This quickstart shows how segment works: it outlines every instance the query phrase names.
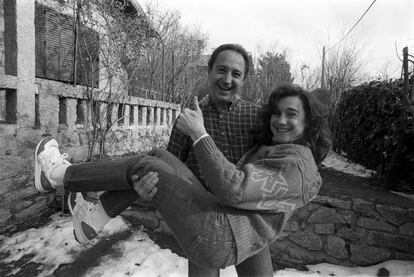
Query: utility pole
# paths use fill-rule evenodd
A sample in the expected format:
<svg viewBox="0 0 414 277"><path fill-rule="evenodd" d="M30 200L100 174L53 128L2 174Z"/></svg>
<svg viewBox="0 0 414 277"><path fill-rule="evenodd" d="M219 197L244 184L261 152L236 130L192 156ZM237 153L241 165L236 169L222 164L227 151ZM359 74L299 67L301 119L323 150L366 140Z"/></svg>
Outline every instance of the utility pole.
<svg viewBox="0 0 414 277"><path fill-rule="evenodd" d="M323 46L322 58L321 75L321 88L324 89L325 87L325 54L326 54L325 50L325 46Z"/></svg>

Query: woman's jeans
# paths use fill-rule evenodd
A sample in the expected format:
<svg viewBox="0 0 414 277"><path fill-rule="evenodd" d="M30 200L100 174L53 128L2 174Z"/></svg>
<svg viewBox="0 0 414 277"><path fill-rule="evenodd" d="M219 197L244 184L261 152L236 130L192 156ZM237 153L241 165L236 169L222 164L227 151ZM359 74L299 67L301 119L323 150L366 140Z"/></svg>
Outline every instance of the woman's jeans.
<svg viewBox="0 0 414 277"><path fill-rule="evenodd" d="M215 268L223 268L236 263L236 246L232 230L225 213L215 197L208 192L188 168L178 159L166 150L155 150L146 155L139 155L131 158L96 162L69 166L65 174L64 181L65 189L75 192L105 191L99 199L108 215L115 217L132 204L138 197L133 187L131 178L133 174L142 177L151 171L158 172L157 192L153 198L153 202L172 231L178 242L190 261L202 267Z"/></svg>

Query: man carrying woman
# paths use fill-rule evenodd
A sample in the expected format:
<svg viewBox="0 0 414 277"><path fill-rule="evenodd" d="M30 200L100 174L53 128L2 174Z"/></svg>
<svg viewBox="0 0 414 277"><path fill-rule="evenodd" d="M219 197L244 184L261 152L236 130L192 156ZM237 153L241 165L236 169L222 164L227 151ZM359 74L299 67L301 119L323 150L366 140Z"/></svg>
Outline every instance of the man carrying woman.
<svg viewBox="0 0 414 277"><path fill-rule="evenodd" d="M321 184L321 179L316 167L328 153L331 143L325 110L310 94L299 87L289 85L280 87L272 92L263 112L263 120L264 128L258 144L246 153L237 164L231 163L217 147L204 127L202 112L195 100L195 110L185 110L180 116L177 123L178 127L193 140L194 150L209 191L202 185L195 176L182 162L165 150L157 150L148 154L125 159L75 165L69 165L59 151L57 143L54 139L46 139L39 143L36 153L36 187L46 188L63 186L71 192L102 191L124 191L147 198L153 198L154 203L169 226L189 260L202 268L223 268L233 264L239 264L249 257L260 252L280 236L285 223L296 209L305 205L317 195ZM73 193L68 203L75 218L81 218L80 224L86 223L91 229L91 233L97 233L101 227L91 221L100 216L96 212L101 204L87 206L79 193Z"/></svg>

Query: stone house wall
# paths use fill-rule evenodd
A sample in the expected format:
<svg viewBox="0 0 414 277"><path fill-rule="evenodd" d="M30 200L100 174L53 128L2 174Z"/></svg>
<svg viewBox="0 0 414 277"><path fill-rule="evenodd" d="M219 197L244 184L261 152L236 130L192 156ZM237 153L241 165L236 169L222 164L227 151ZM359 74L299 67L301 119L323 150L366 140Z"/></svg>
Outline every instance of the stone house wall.
<svg viewBox="0 0 414 277"><path fill-rule="evenodd" d="M273 264L285 267L302 268L306 265L322 263L329 263L347 266L364 266L376 264L390 259L405 260L414 260L414 208L398 207L392 205L345 196L337 197L318 195L310 204L297 210L288 221L282 236L270 246ZM154 207L142 206L137 205L121 214L127 217L131 217L139 223L151 229L155 229L172 234L167 225Z"/></svg>
<svg viewBox="0 0 414 277"><path fill-rule="evenodd" d="M34 188L34 153L37 143L45 136L55 136L63 149L70 154L70 161L75 163L86 159L88 150L88 136L91 127L86 119L91 118L84 95L84 87L35 77L35 30L34 21L35 1L21 0L0 0L0 192L0 232L12 232L23 225L29 227L37 221L42 214L46 213L51 203L55 201L55 194L39 194ZM118 105L122 104L124 108L124 119L122 123L115 123L107 137L106 149L109 155L118 155L141 152L163 145L167 142L172 125L179 110L179 105L134 97L125 97L113 103L111 122L118 121ZM5 18L10 11L15 12L15 32L13 41L5 41L6 22ZM6 42L16 46L11 48L15 64L15 73L5 67L7 61ZM79 117L85 118L84 122L79 123ZM100 109L104 109L107 103L103 103ZM6 121L11 114L12 120Z"/></svg>

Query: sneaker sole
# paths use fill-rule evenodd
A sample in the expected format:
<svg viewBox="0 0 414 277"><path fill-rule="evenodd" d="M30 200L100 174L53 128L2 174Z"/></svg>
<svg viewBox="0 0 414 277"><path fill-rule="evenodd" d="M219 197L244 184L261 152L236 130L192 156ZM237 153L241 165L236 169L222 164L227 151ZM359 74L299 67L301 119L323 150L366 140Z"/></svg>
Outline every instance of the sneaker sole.
<svg viewBox="0 0 414 277"><path fill-rule="evenodd" d="M78 232L75 230L81 230L82 226L81 227L81 222L78 217L72 216L73 222L74 234L75 240L84 245L91 244L91 240L90 240L84 235L82 231Z"/></svg>
<svg viewBox="0 0 414 277"><path fill-rule="evenodd" d="M85 245L92 244L92 240L95 238L90 239L87 237L85 235L82 231L82 222L78 217L74 216L75 212L73 207L72 206L71 197L72 199L73 195L75 196L75 200L76 202L77 193L75 192L71 192L67 200L68 206L69 209L72 216L73 226L74 230L73 231L75 239L78 243ZM98 236L94 230L95 235L94 237ZM77 230L81 230L79 232L75 231Z"/></svg>
<svg viewBox="0 0 414 277"><path fill-rule="evenodd" d="M75 200L76 198L76 192L70 192L67 198L67 202L69 210L72 216L74 215L74 210L72 206L71 198L72 198L74 194L75 196Z"/></svg>
<svg viewBox="0 0 414 277"><path fill-rule="evenodd" d="M42 144L44 140L48 139L50 138L43 138L38 144L35 151L35 157L34 155L35 165L35 180L34 185L36 190L42 193L45 193L50 191L45 190L41 184L41 166L37 158L39 148Z"/></svg>

